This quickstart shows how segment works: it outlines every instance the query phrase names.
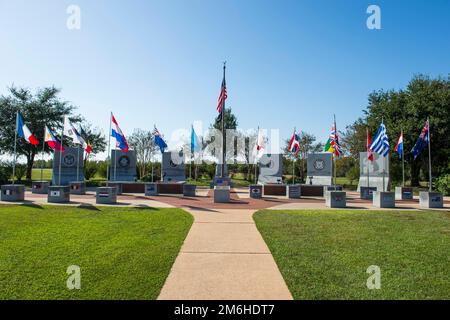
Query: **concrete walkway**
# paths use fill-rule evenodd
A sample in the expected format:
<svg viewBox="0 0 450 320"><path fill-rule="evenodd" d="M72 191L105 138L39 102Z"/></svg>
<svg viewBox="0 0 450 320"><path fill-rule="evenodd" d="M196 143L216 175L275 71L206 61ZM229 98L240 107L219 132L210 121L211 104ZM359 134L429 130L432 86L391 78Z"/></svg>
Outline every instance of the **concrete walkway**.
<svg viewBox="0 0 450 320"><path fill-rule="evenodd" d="M274 299L293 299L269 250L258 231L252 218L254 210L218 209L205 209L203 210L189 210L194 217L194 223L163 287L158 299L195 300L205 299L232 300L253 299L257 300Z"/></svg>

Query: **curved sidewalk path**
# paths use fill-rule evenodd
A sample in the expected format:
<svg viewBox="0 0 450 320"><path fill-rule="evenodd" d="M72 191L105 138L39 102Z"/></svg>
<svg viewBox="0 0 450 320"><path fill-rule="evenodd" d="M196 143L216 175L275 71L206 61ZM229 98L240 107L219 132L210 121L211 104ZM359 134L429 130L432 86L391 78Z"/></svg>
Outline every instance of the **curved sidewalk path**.
<svg viewBox="0 0 450 320"><path fill-rule="evenodd" d="M257 229L252 217L255 210L231 209L213 209L193 210L187 209L194 217L194 222L158 298L162 300L170 299L179 300L208 300L212 299L223 300L238 300L249 299L254 300L279 299L292 299L291 294L268 248Z"/></svg>

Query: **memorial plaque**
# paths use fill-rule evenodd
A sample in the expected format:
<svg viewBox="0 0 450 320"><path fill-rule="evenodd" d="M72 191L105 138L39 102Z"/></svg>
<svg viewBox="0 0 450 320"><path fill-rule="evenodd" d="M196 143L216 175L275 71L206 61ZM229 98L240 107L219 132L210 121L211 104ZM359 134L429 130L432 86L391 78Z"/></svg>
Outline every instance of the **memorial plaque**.
<svg viewBox="0 0 450 320"><path fill-rule="evenodd" d="M283 164L283 154L264 154L259 161L259 169L258 184L282 184Z"/></svg>
<svg viewBox="0 0 450 320"><path fill-rule="evenodd" d="M64 151L63 153L57 150L54 151L53 166L52 185L68 185L74 181L84 181L84 166L83 155L84 153L82 148L64 147ZM61 163L61 180L59 180L59 174L60 156L62 153ZM78 176L77 178L77 169L79 163Z"/></svg>
<svg viewBox="0 0 450 320"><path fill-rule="evenodd" d="M113 187L98 187L96 190L96 203L99 204L116 204L117 202L117 196L116 189Z"/></svg>
<svg viewBox="0 0 450 320"><path fill-rule="evenodd" d="M1 187L1 191L0 200L3 201L8 201L12 202L17 201L24 201L25 197L25 185L21 185L15 184L14 185L10 184L11 185L2 185Z"/></svg>
<svg viewBox="0 0 450 320"><path fill-rule="evenodd" d="M163 153L163 182L182 182L186 180L185 171L185 164L183 152L167 152Z"/></svg>
<svg viewBox="0 0 450 320"><path fill-rule="evenodd" d="M443 194L438 192L425 192L423 191L419 193L419 196L420 208L424 209L435 208L443 208Z"/></svg>
<svg viewBox="0 0 450 320"><path fill-rule="evenodd" d="M120 150L111 150L111 167L109 168L110 176L110 181L118 181L123 182L132 181L136 181L137 174L136 167L136 154L134 150L130 150L126 153Z"/></svg>
<svg viewBox="0 0 450 320"><path fill-rule="evenodd" d="M395 194L396 200L412 200L413 198L413 188L409 187L395 187Z"/></svg>
<svg viewBox="0 0 450 320"><path fill-rule="evenodd" d="M332 185L333 169L332 153L311 153L307 155L307 183L314 185Z"/></svg>
<svg viewBox="0 0 450 320"><path fill-rule="evenodd" d="M395 208L395 193L393 192L376 191L374 192L373 193L373 205L378 208Z"/></svg>
<svg viewBox="0 0 450 320"><path fill-rule="evenodd" d="M299 199L301 195L301 189L300 185L288 185L288 197L291 199Z"/></svg>
<svg viewBox="0 0 450 320"><path fill-rule="evenodd" d="M249 188L250 198L259 199L263 198L262 197L262 193L263 191L262 189L262 185L250 185Z"/></svg>
<svg viewBox="0 0 450 320"><path fill-rule="evenodd" d="M358 187L357 191L360 191L361 186L375 188L379 191L389 191L389 185L390 181L389 176L389 157L384 157L376 153L373 153L374 158L373 162L367 159L367 152L360 152L360 175ZM367 181L368 171L369 169L369 186ZM383 171L385 181L383 190Z"/></svg>
<svg viewBox="0 0 450 320"><path fill-rule="evenodd" d="M228 186L215 186L214 189L214 202L217 203L226 203L230 202L230 187Z"/></svg>
<svg viewBox="0 0 450 320"><path fill-rule="evenodd" d="M346 206L346 192L342 191L326 191L325 194L326 206L332 208L345 208Z"/></svg>

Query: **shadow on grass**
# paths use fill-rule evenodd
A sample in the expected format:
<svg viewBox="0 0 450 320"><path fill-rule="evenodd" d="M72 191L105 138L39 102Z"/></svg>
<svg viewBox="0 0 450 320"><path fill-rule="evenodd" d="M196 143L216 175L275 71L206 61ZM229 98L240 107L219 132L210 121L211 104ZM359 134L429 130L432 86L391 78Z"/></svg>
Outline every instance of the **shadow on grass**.
<svg viewBox="0 0 450 320"><path fill-rule="evenodd" d="M91 204L81 204L77 207L80 209L95 211L101 211L100 209L95 206Z"/></svg>
<svg viewBox="0 0 450 320"><path fill-rule="evenodd" d="M35 203L34 203L30 201L26 201L20 206L33 208L38 209L44 210L43 209L45 208L40 205Z"/></svg>

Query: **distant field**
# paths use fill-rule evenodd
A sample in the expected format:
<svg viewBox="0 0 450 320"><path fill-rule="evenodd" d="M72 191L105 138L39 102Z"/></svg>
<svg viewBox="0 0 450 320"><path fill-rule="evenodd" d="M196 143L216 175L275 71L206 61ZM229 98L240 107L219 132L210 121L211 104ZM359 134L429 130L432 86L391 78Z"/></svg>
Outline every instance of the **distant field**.
<svg viewBox="0 0 450 320"><path fill-rule="evenodd" d="M450 299L450 278L449 274L450 258L450 213L435 211L386 211L344 210L335 211L325 210L290 210L280 211L262 210L253 215L257 226L269 248L289 288L295 299ZM374 265L381 269L381 289L369 290L366 285L368 277L367 268Z"/></svg>
<svg viewBox="0 0 450 320"><path fill-rule="evenodd" d="M32 181L41 180L41 169L37 169L36 168L32 169ZM43 169L42 172L43 173L42 178L44 180L51 180L52 178L52 169Z"/></svg>
<svg viewBox="0 0 450 320"><path fill-rule="evenodd" d="M24 206L2 206L0 212L0 300L13 299L156 299L161 289L191 225L193 220L191 215L180 209L86 207L82 208L55 206ZM69 290L66 285L68 277L66 270L71 264L81 267L81 290Z"/></svg>

